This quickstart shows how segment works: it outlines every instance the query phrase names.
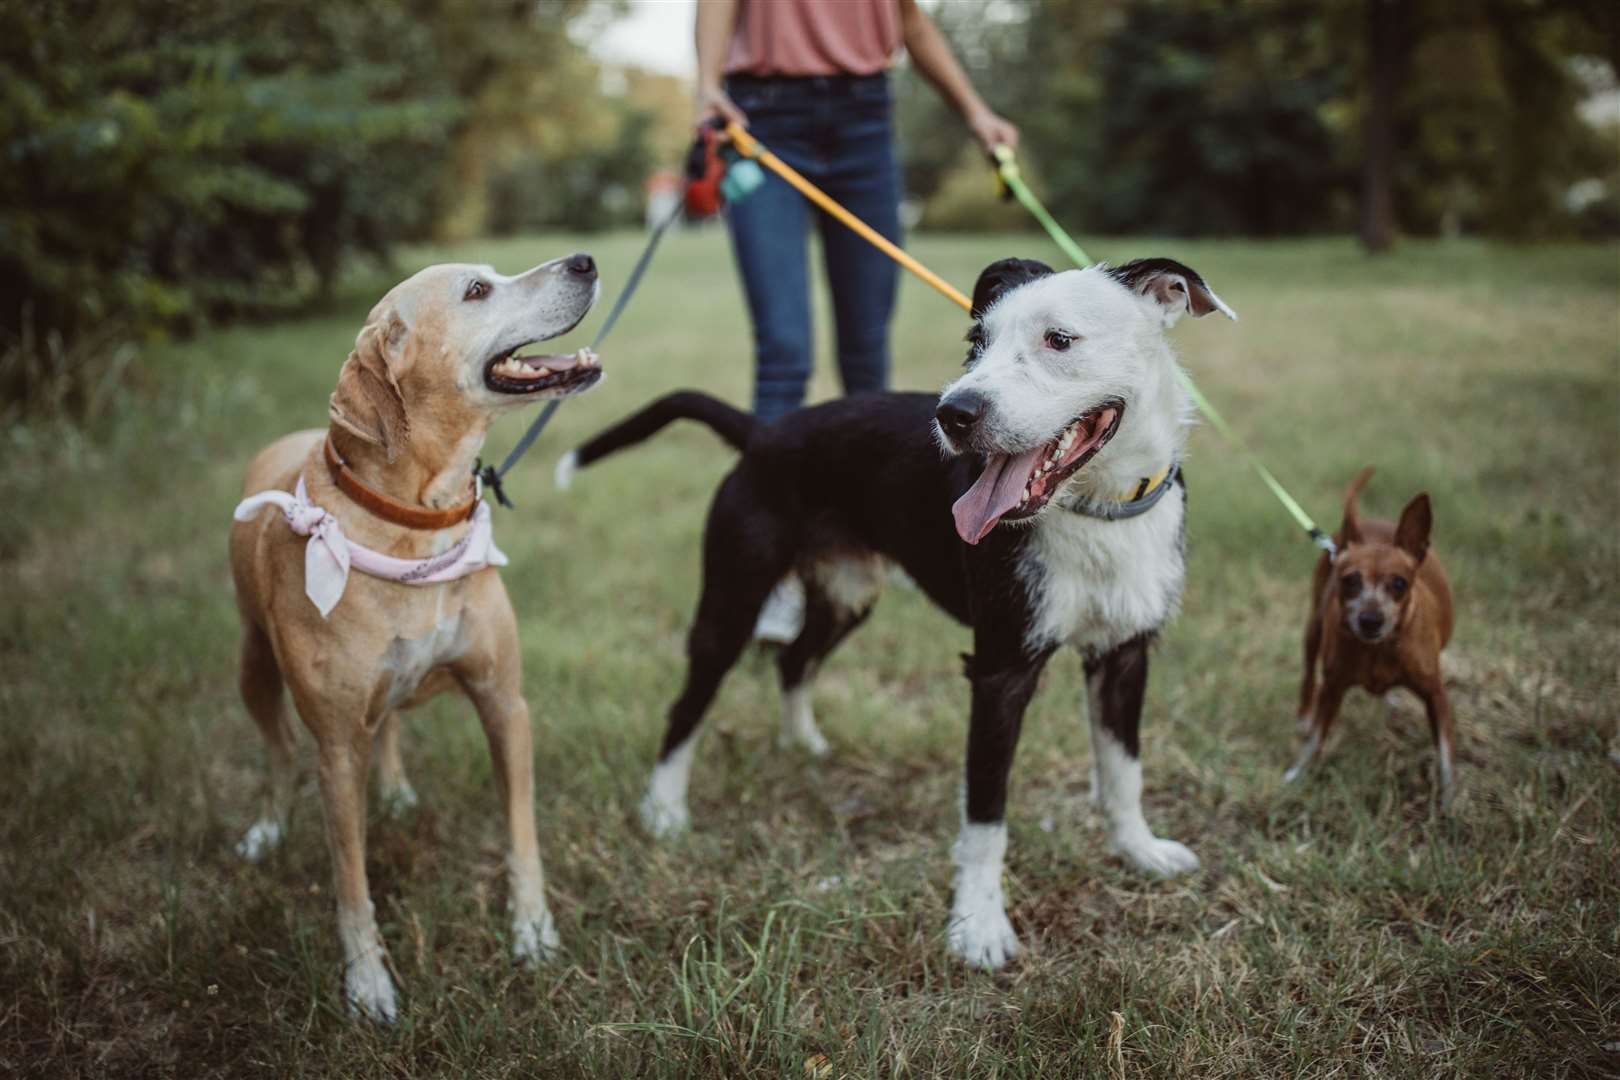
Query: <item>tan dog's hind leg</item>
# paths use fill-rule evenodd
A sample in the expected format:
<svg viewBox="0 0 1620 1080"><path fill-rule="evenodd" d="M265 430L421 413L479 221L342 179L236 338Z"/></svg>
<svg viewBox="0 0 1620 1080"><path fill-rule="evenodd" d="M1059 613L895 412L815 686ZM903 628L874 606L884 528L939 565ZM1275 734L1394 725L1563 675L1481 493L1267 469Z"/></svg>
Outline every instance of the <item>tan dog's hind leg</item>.
<svg viewBox="0 0 1620 1080"><path fill-rule="evenodd" d="M381 723L374 749L374 756L378 773L380 802L384 812L390 816L397 816L416 807L419 799L406 774L400 746L402 721L397 711L386 715Z"/></svg>
<svg viewBox="0 0 1620 1080"><path fill-rule="evenodd" d="M497 787L503 802L509 837L507 859L513 959L528 966L550 958L561 942L546 902L543 873L538 848L533 783L533 753L529 711L521 695L519 668L515 661L498 666L492 685L466 684L488 739Z"/></svg>
<svg viewBox="0 0 1620 1080"><path fill-rule="evenodd" d="M391 1022L397 1017L397 995L384 963L384 950L376 926L365 865L366 782L370 740L362 725L334 722L310 726L314 730L331 732L319 746L319 776L329 844L334 865L339 933L343 949L345 993L350 1006L374 1021Z"/></svg>
<svg viewBox="0 0 1620 1080"><path fill-rule="evenodd" d="M295 777L294 757L296 738L287 713L283 678L270 641L260 628L244 618L240 655L239 689L246 708L259 727L266 743L268 764L268 778L264 811L236 846L237 853L249 861L258 861L279 844L285 833Z"/></svg>

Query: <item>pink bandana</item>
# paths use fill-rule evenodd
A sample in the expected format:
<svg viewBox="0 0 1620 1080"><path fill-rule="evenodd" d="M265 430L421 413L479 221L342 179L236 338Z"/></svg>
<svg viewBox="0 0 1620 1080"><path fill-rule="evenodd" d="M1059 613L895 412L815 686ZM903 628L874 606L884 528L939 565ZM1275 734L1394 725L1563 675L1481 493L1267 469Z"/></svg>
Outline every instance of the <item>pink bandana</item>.
<svg viewBox="0 0 1620 1080"><path fill-rule="evenodd" d="M293 494L273 489L247 497L234 510L235 521L251 521L267 504L281 508L291 529L298 535L311 537L305 549L305 592L325 619L344 593L350 568L371 576L404 584L425 585L456 580L489 566L505 566L509 559L494 545L490 508L481 500L472 519L472 527L462 540L441 554L418 560L399 559L379 553L347 540L337 518L309 500L302 475Z"/></svg>

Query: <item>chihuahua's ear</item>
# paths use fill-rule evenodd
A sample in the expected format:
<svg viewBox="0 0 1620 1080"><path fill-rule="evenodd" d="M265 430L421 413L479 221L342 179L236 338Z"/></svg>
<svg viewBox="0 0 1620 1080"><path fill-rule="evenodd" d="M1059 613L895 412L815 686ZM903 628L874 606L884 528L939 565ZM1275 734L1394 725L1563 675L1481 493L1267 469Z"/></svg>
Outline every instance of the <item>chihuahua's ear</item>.
<svg viewBox="0 0 1620 1080"><path fill-rule="evenodd" d="M1105 272L1132 291L1155 302L1159 308L1166 327L1173 326L1185 312L1199 318L1216 310L1234 320L1238 319L1236 313L1218 297L1197 272L1183 264L1167 258L1136 259L1117 267L1106 267Z"/></svg>
<svg viewBox="0 0 1620 1080"><path fill-rule="evenodd" d="M387 462L392 464L409 441L410 429L404 400L393 368L406 331L403 323L393 311L385 311L361 329L354 348L341 369L337 387L330 399L329 415L332 422L352 434L383 449Z"/></svg>
<svg viewBox="0 0 1620 1080"><path fill-rule="evenodd" d="M1016 258L1007 258L988 265L979 275L974 288L970 315L975 320L981 319L986 311L1007 292L1023 284L1054 273L1051 267L1037 260Z"/></svg>
<svg viewBox="0 0 1620 1080"><path fill-rule="evenodd" d="M1396 546L1412 555L1416 561L1422 562L1427 553L1432 525L1432 513L1430 496L1426 492L1416 495L1404 508L1397 525L1394 542Z"/></svg>
<svg viewBox="0 0 1620 1080"><path fill-rule="evenodd" d="M1341 549L1349 544L1361 542L1362 538L1357 505L1359 495L1374 471L1374 466L1368 465L1358 472L1346 492L1343 507L1343 515L1339 537L1339 545Z"/></svg>

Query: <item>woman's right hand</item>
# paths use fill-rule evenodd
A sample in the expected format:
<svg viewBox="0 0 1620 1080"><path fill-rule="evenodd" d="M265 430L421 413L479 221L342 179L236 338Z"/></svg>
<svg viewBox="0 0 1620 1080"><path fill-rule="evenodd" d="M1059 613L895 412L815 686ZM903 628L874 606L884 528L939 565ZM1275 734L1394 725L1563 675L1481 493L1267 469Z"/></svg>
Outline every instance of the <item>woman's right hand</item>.
<svg viewBox="0 0 1620 1080"><path fill-rule="evenodd" d="M729 122L734 122L745 128L748 126L748 118L742 111L729 97L720 85L717 84L699 88L696 98L696 110L695 123L700 126L717 117Z"/></svg>

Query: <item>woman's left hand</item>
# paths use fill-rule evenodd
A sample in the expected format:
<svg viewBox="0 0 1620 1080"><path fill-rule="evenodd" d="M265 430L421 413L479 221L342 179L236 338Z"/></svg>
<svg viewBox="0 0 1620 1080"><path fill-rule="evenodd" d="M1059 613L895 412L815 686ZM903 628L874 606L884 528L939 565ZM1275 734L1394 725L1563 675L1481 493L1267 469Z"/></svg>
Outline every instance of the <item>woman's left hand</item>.
<svg viewBox="0 0 1620 1080"><path fill-rule="evenodd" d="M988 109L984 109L967 117L967 124L974 137L984 148L987 152L992 152L997 145L1005 145L1011 149L1016 149L1019 139L1019 131L1015 125Z"/></svg>

